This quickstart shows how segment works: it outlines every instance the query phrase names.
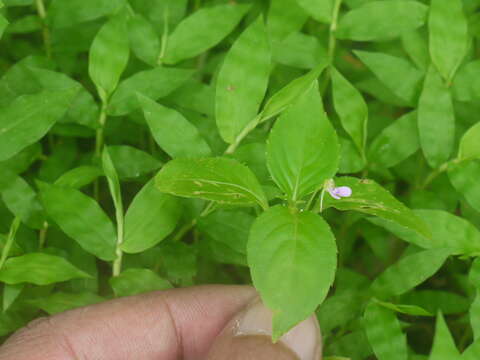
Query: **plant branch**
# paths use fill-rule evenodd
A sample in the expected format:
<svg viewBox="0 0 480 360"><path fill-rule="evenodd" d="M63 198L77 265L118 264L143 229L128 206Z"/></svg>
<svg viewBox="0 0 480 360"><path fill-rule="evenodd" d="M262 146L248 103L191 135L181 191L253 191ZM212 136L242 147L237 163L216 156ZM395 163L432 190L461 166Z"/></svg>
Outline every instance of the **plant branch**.
<svg viewBox="0 0 480 360"><path fill-rule="evenodd" d="M50 32L48 27L46 23L46 15L47 17L45 6L43 0L35 0L35 1L37 12L42 22L42 35L46 54L49 59L52 57L51 43L50 38Z"/></svg>

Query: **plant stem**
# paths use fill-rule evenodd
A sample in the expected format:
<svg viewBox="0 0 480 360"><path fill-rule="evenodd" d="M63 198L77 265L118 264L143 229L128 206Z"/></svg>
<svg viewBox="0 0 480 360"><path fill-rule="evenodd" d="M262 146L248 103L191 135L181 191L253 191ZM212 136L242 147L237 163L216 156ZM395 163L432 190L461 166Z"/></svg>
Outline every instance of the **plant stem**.
<svg viewBox="0 0 480 360"><path fill-rule="evenodd" d="M46 24L46 11L45 6L43 0L35 0L35 1L37 12L39 16L42 21L42 35L46 54L49 59L52 57L51 47L50 36L50 32L47 25Z"/></svg>
<svg viewBox="0 0 480 360"><path fill-rule="evenodd" d="M193 219L190 223L184 224L177 233L173 239L174 242L181 240L185 234L189 232L197 223L199 218L204 217L211 213L214 209L215 202L211 201L206 205L206 206L198 217Z"/></svg>
<svg viewBox="0 0 480 360"><path fill-rule="evenodd" d="M163 58L165 57L167 45L168 44L169 28L169 23L168 25L169 17L169 7L165 5L164 14L164 26L163 33L161 39L161 46L160 53L157 60L157 65L160 66L163 64Z"/></svg>
<svg viewBox="0 0 480 360"><path fill-rule="evenodd" d="M98 122L100 126L99 127L96 131L95 156L99 158L100 157L104 142L104 129L107 118L107 108L108 104L104 101L103 100Z"/></svg>
<svg viewBox="0 0 480 360"><path fill-rule="evenodd" d="M39 250L41 250L44 248L46 241L46 237L49 225L47 221L46 220L43 224L43 226L41 230L40 228L39 235Z"/></svg>
<svg viewBox="0 0 480 360"><path fill-rule="evenodd" d="M430 173L422 184L421 189L425 189L428 185L440 175L447 170L449 165L454 162L459 162L457 161L451 161L443 164L439 167Z"/></svg>
<svg viewBox="0 0 480 360"><path fill-rule="evenodd" d="M123 253L121 249L121 246L123 242L124 236L124 220L123 207L120 203L116 208L117 235L116 252L117 256L113 264L113 277L119 276L121 272Z"/></svg>
<svg viewBox="0 0 480 360"><path fill-rule="evenodd" d="M226 150L224 154L233 154L244 138L253 130L254 130L259 123L261 118L261 114L258 115L258 116L254 118L251 122L247 124L240 134L238 135L234 141Z"/></svg>
<svg viewBox="0 0 480 360"><path fill-rule="evenodd" d="M0 269L2 268L8 256L14 240L15 238L16 233L20 225L21 221L19 217L15 217L11 225L8 236L0 258Z"/></svg>
<svg viewBox="0 0 480 360"><path fill-rule="evenodd" d="M99 127L96 131L95 154L95 160L101 159L101 154L104 142L104 129L107 118L107 102L102 100L102 104L100 113L99 118ZM98 202L100 193L99 189L100 185L98 177L93 183L94 189L94 197Z"/></svg>
<svg viewBox="0 0 480 360"><path fill-rule="evenodd" d="M322 94L325 92L330 80L331 76L331 69L333 65L336 47L336 42L337 42L335 34L337 27L338 22L338 18L342 1L343 0L335 0L332 16L332 21L330 25L329 37L328 46L328 53L327 51L328 59L328 66L320 88Z"/></svg>

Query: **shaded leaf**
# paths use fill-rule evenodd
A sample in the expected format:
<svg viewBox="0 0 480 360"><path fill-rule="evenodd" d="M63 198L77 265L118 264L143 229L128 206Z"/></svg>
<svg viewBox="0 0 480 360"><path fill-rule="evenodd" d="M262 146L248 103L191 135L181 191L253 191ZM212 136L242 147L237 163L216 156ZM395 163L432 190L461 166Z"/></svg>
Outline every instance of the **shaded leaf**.
<svg viewBox="0 0 480 360"><path fill-rule="evenodd" d="M151 270L147 269L129 269L124 271L119 275L110 279L110 283L117 297L134 295L157 290L165 290L173 287L167 280L163 279Z"/></svg>

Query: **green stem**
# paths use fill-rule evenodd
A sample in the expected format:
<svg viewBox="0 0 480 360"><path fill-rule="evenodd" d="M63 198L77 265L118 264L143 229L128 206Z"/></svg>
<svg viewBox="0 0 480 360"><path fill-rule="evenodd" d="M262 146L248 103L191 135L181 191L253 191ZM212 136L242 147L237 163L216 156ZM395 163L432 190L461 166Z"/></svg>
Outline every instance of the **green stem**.
<svg viewBox="0 0 480 360"><path fill-rule="evenodd" d="M2 268L6 260L7 259L15 237L17 231L20 225L21 221L19 217L16 217L11 224L8 236L0 258L0 269Z"/></svg>
<svg viewBox="0 0 480 360"><path fill-rule="evenodd" d="M242 131L236 138L232 144L226 149L225 154L233 154L242 141L251 131L255 129L258 124L260 123L261 115L261 114L256 117L249 123L247 125Z"/></svg>
<svg viewBox="0 0 480 360"><path fill-rule="evenodd" d="M99 127L96 131L96 135L95 154L98 158L100 158L102 149L103 149L104 139L104 129L107 118L107 108L108 104L106 102L102 102L102 105L98 121L100 126Z"/></svg>
<svg viewBox="0 0 480 360"><path fill-rule="evenodd" d="M439 167L430 173L422 184L421 189L424 189L440 175L445 172L448 168L449 165L453 162L459 162L457 161L453 161L451 162L447 162L443 164Z"/></svg>
<svg viewBox="0 0 480 360"><path fill-rule="evenodd" d="M160 66L163 64L163 59L165 56L168 42L169 30L169 22L168 24L169 18L169 10L168 6L166 6L164 12L164 26L163 33L161 39L161 46L160 53L157 60L157 65Z"/></svg>
<svg viewBox="0 0 480 360"><path fill-rule="evenodd" d="M95 154L95 160L101 159L101 153L103 148L104 142L104 129L107 118L107 103L104 101L102 101L102 105L99 117L99 126L96 131ZM93 184L94 188L94 197L98 202L100 193L100 187L99 178L96 178Z"/></svg>
<svg viewBox="0 0 480 360"><path fill-rule="evenodd" d="M35 1L37 12L39 16L42 21L42 35L46 54L49 59L52 57L51 45L50 38L50 32L47 25L46 24L46 15L47 17L45 6L43 0L35 0Z"/></svg>
<svg viewBox="0 0 480 360"><path fill-rule="evenodd" d="M42 250L45 246L46 241L46 237L49 225L47 221L46 220L43 224L43 226L41 230L40 228L39 235L39 250Z"/></svg>
<svg viewBox="0 0 480 360"><path fill-rule="evenodd" d="M183 238L185 234L189 232L197 223L199 218L204 217L211 213L214 209L215 203L216 202L210 201L198 217L193 219L190 223L184 224L177 233L173 239L174 242L179 241Z"/></svg>
<svg viewBox="0 0 480 360"><path fill-rule="evenodd" d="M328 60L328 66L320 88L322 95L326 91L331 77L331 69L333 65L336 48L336 44L337 40L335 34L337 28L338 22L338 18L342 2L342 0L335 0L332 16L332 21L330 25L329 37L328 44L328 54L327 52Z"/></svg>
<svg viewBox="0 0 480 360"><path fill-rule="evenodd" d="M117 232L116 255L117 256L113 264L113 277L120 275L121 271L123 254L121 247L124 237L124 221L123 206L120 204L116 206L116 214Z"/></svg>

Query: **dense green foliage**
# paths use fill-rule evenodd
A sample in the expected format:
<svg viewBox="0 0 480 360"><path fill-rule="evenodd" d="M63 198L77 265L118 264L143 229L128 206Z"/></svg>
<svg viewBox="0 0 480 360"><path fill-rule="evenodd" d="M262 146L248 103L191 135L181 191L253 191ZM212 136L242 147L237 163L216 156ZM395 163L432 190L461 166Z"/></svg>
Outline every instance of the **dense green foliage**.
<svg viewBox="0 0 480 360"><path fill-rule="evenodd" d="M480 32L479 0L0 0L0 336L5 336L39 316L142 292L207 283L254 284L266 305L274 311L273 336L275 340L299 322L316 312L321 325L327 359L431 360L480 359L480 249L480 61L477 57Z"/></svg>

